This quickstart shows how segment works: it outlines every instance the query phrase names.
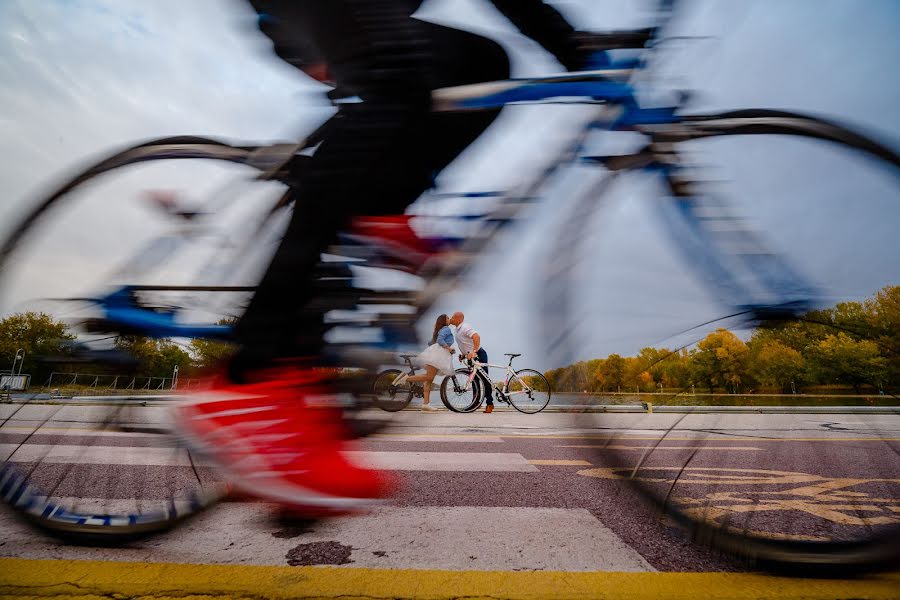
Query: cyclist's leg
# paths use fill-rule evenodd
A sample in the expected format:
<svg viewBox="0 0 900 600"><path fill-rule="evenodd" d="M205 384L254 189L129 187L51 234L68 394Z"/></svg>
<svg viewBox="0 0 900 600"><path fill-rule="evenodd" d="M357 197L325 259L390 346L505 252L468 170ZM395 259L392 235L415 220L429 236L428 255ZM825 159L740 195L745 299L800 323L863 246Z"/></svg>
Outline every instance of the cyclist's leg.
<svg viewBox="0 0 900 600"><path fill-rule="evenodd" d="M295 0L248 0L258 15L257 24L260 31L272 40L274 51L279 58L305 72L310 68L325 62L323 55L312 39L301 1Z"/></svg>
<svg viewBox="0 0 900 600"><path fill-rule="evenodd" d="M366 101L343 105L331 123L329 137L322 143L306 166L296 190L296 207L284 237L245 314L235 331L241 349L232 371L245 371L282 357L319 357L322 347L321 313L328 309L328 302L312 302L318 293L311 283L322 252L355 214L398 214L430 184L430 169L421 147L429 116L430 100L430 47L422 22L410 18L400 2L384 0L340 0L332 2L295 2L293 10L301 11L313 38L341 85L358 92Z"/></svg>
<svg viewBox="0 0 900 600"><path fill-rule="evenodd" d="M493 387L489 379L485 377L482 382L485 388L486 405L493 406L492 389ZM477 353L478 361L485 365L483 368L486 376L490 369L485 364L489 361L488 356L484 348L480 347Z"/></svg>
<svg viewBox="0 0 900 600"><path fill-rule="evenodd" d="M365 102L342 105L326 138L308 162L302 179L295 187L296 202L289 226L241 322L235 328L240 350L229 372L244 391L236 401L233 385L211 399L198 399L183 406L181 420L188 427L187 437L205 448L250 491L293 506L345 507L387 493L383 478L349 463L341 451L346 446L338 411L312 408L303 401L309 396L319 398L331 388L326 382L316 381L317 372L293 367L275 373L270 367L281 359L317 364L323 344L322 314L331 307L326 290L314 288L321 253L354 215L370 211L370 204L384 212L397 212L414 200L431 179L426 156L409 150L421 141L430 114L429 47L420 22L409 18L395 0L331 0L327 2L296 2L302 7L316 43L335 72L357 90ZM376 176L386 187L373 195L371 185Z"/></svg>
<svg viewBox="0 0 900 600"><path fill-rule="evenodd" d="M425 373L422 375L418 375L410 378L408 380L422 382L423 384L423 405L430 405L430 394L433 381L438 371L437 368L430 365L424 365Z"/></svg>
<svg viewBox="0 0 900 600"><path fill-rule="evenodd" d="M446 87L506 79L510 78L510 62L505 50L496 42L472 33L428 23L428 30L433 41L435 69L434 87ZM442 170L483 133L498 116L499 110L452 113L435 113L431 116L429 150L435 172Z"/></svg>
<svg viewBox="0 0 900 600"><path fill-rule="evenodd" d="M310 285L298 291L296 286L311 279L320 252L353 214L399 214L430 185L434 173L439 172L483 132L497 116L498 110L474 113L423 115L422 96L429 88L508 78L509 62L500 45L470 33L402 17L402 10L393 13L405 37L391 48L381 40L383 68L374 73L367 70L377 62L377 56L359 65L346 41L354 39L355 22L340 9L341 1L311 8L308 2L281 3L256 0L257 5L269 4L268 11L286 10L273 16L304 24L304 28L315 32L315 40L342 86L359 91L367 102L343 107L335 119L339 126L317 153L301 180L295 216L253 301L236 329L242 349L231 370L236 374L283 356L320 356L323 341L322 311L307 305L316 292ZM371 135L360 141L354 131L363 125ZM402 56L418 47L419 59ZM314 303L327 309L329 303ZM365 196L365 205L356 201ZM356 166L345 163L356 159Z"/></svg>

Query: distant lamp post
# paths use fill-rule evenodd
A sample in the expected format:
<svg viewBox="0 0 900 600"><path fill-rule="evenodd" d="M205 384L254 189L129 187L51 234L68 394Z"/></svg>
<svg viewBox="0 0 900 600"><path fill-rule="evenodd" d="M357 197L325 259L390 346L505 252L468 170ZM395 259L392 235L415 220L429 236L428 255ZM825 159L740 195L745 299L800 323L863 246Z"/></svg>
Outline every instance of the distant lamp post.
<svg viewBox="0 0 900 600"><path fill-rule="evenodd" d="M21 375L21 372L24 361L25 355L24 349L18 348L16 352L10 373L11 376L16 375ZM18 362L18 373L16 370L16 365Z"/></svg>
<svg viewBox="0 0 900 600"><path fill-rule="evenodd" d="M21 375L22 366L24 362L25 354L24 349L19 348L16 351L10 372L9 377L2 387L2 390L8 398L14 383L13 377L17 375ZM18 362L18 373L15 369Z"/></svg>

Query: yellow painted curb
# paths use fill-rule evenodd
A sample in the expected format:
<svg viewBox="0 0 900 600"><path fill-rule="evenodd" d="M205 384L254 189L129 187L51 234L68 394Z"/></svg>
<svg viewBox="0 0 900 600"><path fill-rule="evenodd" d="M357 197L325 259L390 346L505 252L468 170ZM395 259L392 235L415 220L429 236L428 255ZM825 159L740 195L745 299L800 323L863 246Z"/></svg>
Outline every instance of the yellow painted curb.
<svg viewBox="0 0 900 600"><path fill-rule="evenodd" d="M700 573L514 572L362 569L358 568L213 565L54 560L9 559L0 559L0 598L177 598L405 598L438 599L464 597L547 600L581 598L604 600L653 598L662 600L692 598L719 599L896 599L900 588L900 574L890 574L856 580L824 580L779 578L756 574Z"/></svg>

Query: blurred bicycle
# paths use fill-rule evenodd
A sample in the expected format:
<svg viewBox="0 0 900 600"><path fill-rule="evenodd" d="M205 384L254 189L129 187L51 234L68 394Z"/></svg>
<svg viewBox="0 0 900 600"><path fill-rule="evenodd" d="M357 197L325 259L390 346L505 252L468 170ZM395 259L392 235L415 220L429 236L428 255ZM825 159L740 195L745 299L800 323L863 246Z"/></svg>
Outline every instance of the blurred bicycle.
<svg viewBox="0 0 900 600"><path fill-rule="evenodd" d="M433 214L356 218L327 249L328 258L315 263L310 328L331 336L325 349L335 364L357 369L368 377L406 345L414 345L413 325L444 293L458 285L501 231L509 231L536 205L543 192L567 172L579 172L592 181L570 200L543 263L541 305L546 346L564 356L582 343L572 322L581 322L577 281L583 276L589 229L606 197L624 177L644 180L675 246L735 322L751 325L799 319L823 302L818 289L784 254L773 250L736 210L765 200L785 210L817 179L835 177L839 167L856 169L861 179L896 197L900 158L892 147L834 121L793 112L753 109L694 115L686 112L687 93L674 106L643 107L636 97L655 58L665 46L664 25L673 3L663 2L659 25L644 30L595 34L587 38L595 69L556 76L451 87L433 92L433 109L445 112L494 111L506 105L563 101L588 105L563 146L514 190L452 195L483 200L486 210L478 215L437 216ZM0 272L5 290L35 290L35 277L45 284L30 300L52 297L93 333L232 340L233 328L217 323L224 317L240 317L255 289L260 269L298 208L292 189L303 185L310 152L327 141L331 122L302 142L261 147L234 145L203 138L168 138L137 145L99 162L61 186L15 227L0 251ZM751 519L764 509L741 511L750 499L736 497L726 513L713 486L723 481L778 482L780 477L741 465L689 466L697 452L679 456L679 464L651 462L665 447L652 445L637 463L608 443L600 443L590 456L602 465L588 471L600 482L627 481L695 534L695 539L762 561L820 569L869 568L897 558L896 519L860 520L861 527L834 537L788 537L755 527ZM57 466L52 444L37 448L27 442L57 415L51 408L12 444L0 475L0 492L11 506L38 525L63 535L113 537L137 535L167 527L213 502L223 493L219 474L182 447L172 457L185 470L165 483L170 495L161 501L147 502L137 489L135 499L96 498L84 487L83 469ZM709 163L723 162L747 168L741 161L749 156L775 159L771 169L749 164L750 178L768 185L747 193L709 177ZM98 420L105 432L161 420L158 414L114 404ZM405 287L363 288L356 279L360 267L415 274L419 279ZM635 150L609 155L591 151L593 137L623 131L635 137ZM367 406L356 401L327 403L303 432L334 424L336 411L364 413ZM132 193L150 179L198 189L194 197ZM116 218L116 227L74 231L67 216L73 204L78 214ZM333 396L336 384L325 375L306 372L295 384ZM885 489L898 480L895 461L869 478ZM783 158L800 152L817 166L812 169L784 168ZM597 430L628 428L588 414L588 425ZM359 103L352 90L335 89L331 97L350 106ZM419 219L453 235L424 235L414 229ZM453 406L473 404L479 396L473 385ZM696 485L694 494L671 496L682 485ZM616 57L617 50L640 50L638 57ZM438 201L447 196L430 192L419 202ZM263 430L258 434L289 436L297 432ZM94 267L99 258L112 261L106 269ZM777 142L773 147L756 145L759 138ZM213 421L208 435L224 429ZM16 423L16 410L2 424ZM332 431L332 440L350 436ZM347 390L359 381L348 376Z"/></svg>

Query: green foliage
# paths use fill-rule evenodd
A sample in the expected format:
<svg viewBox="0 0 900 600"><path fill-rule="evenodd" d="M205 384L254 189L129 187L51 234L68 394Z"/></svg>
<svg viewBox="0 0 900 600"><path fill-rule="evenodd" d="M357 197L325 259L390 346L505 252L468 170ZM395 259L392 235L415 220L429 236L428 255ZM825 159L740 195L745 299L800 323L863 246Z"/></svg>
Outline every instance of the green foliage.
<svg viewBox="0 0 900 600"><path fill-rule="evenodd" d="M761 385L774 388L778 388L782 391L787 392L791 390L791 384L800 385L805 378L806 362L800 352L776 340L769 340L755 343L751 340L750 374Z"/></svg>
<svg viewBox="0 0 900 600"><path fill-rule="evenodd" d="M32 376L32 383L39 386L48 379L52 371L88 372L94 374L101 374L120 371L122 367L98 362L69 364L51 359L69 355L72 351L71 342L77 339L65 324L44 313L26 312L12 315L0 321L0 370L10 370L17 350L24 351L25 359L21 372ZM137 358L140 364L134 372L129 368L129 374L140 377L172 377L176 365L181 376L190 376L194 371L211 367L228 357L234 350L234 345L206 340L193 340L187 350L170 340L161 340L137 336L121 336L114 342L115 348Z"/></svg>
<svg viewBox="0 0 900 600"><path fill-rule="evenodd" d="M140 362L139 375L149 377L172 377L175 365L181 371L192 366L192 358L188 352L170 340L149 338L137 336L121 336L116 341L116 348L136 357Z"/></svg>
<svg viewBox="0 0 900 600"><path fill-rule="evenodd" d="M235 352L236 346L230 343L199 339L191 341L190 345L191 353L194 358L194 366L199 369L204 370L208 370L214 368L219 365Z"/></svg>
<svg viewBox="0 0 900 600"><path fill-rule="evenodd" d="M0 320L0 369L7 370L11 368L18 348L23 350L25 355L21 370L22 374L30 374L34 382L41 381L53 369L40 359L50 356L58 356L67 353L67 344L76 337L69 332L65 324L44 313L26 312L15 314ZM19 371L18 364L15 371Z"/></svg>
<svg viewBox="0 0 900 600"><path fill-rule="evenodd" d="M868 384L877 387L883 387L886 378L888 364L886 359L880 355L878 346L875 342L867 340L856 341L844 332L840 332L836 335L828 335L815 346L812 352L813 359L812 372L817 381L851 384L857 392L861 384Z"/></svg>
<svg viewBox="0 0 900 600"><path fill-rule="evenodd" d="M234 354L237 348L235 344L225 342L200 339L191 340L190 346L190 350L194 360L193 364L195 368L202 370L210 370L221 364L227 359ZM218 325L233 325L237 322L235 318L226 318L218 321Z"/></svg>

